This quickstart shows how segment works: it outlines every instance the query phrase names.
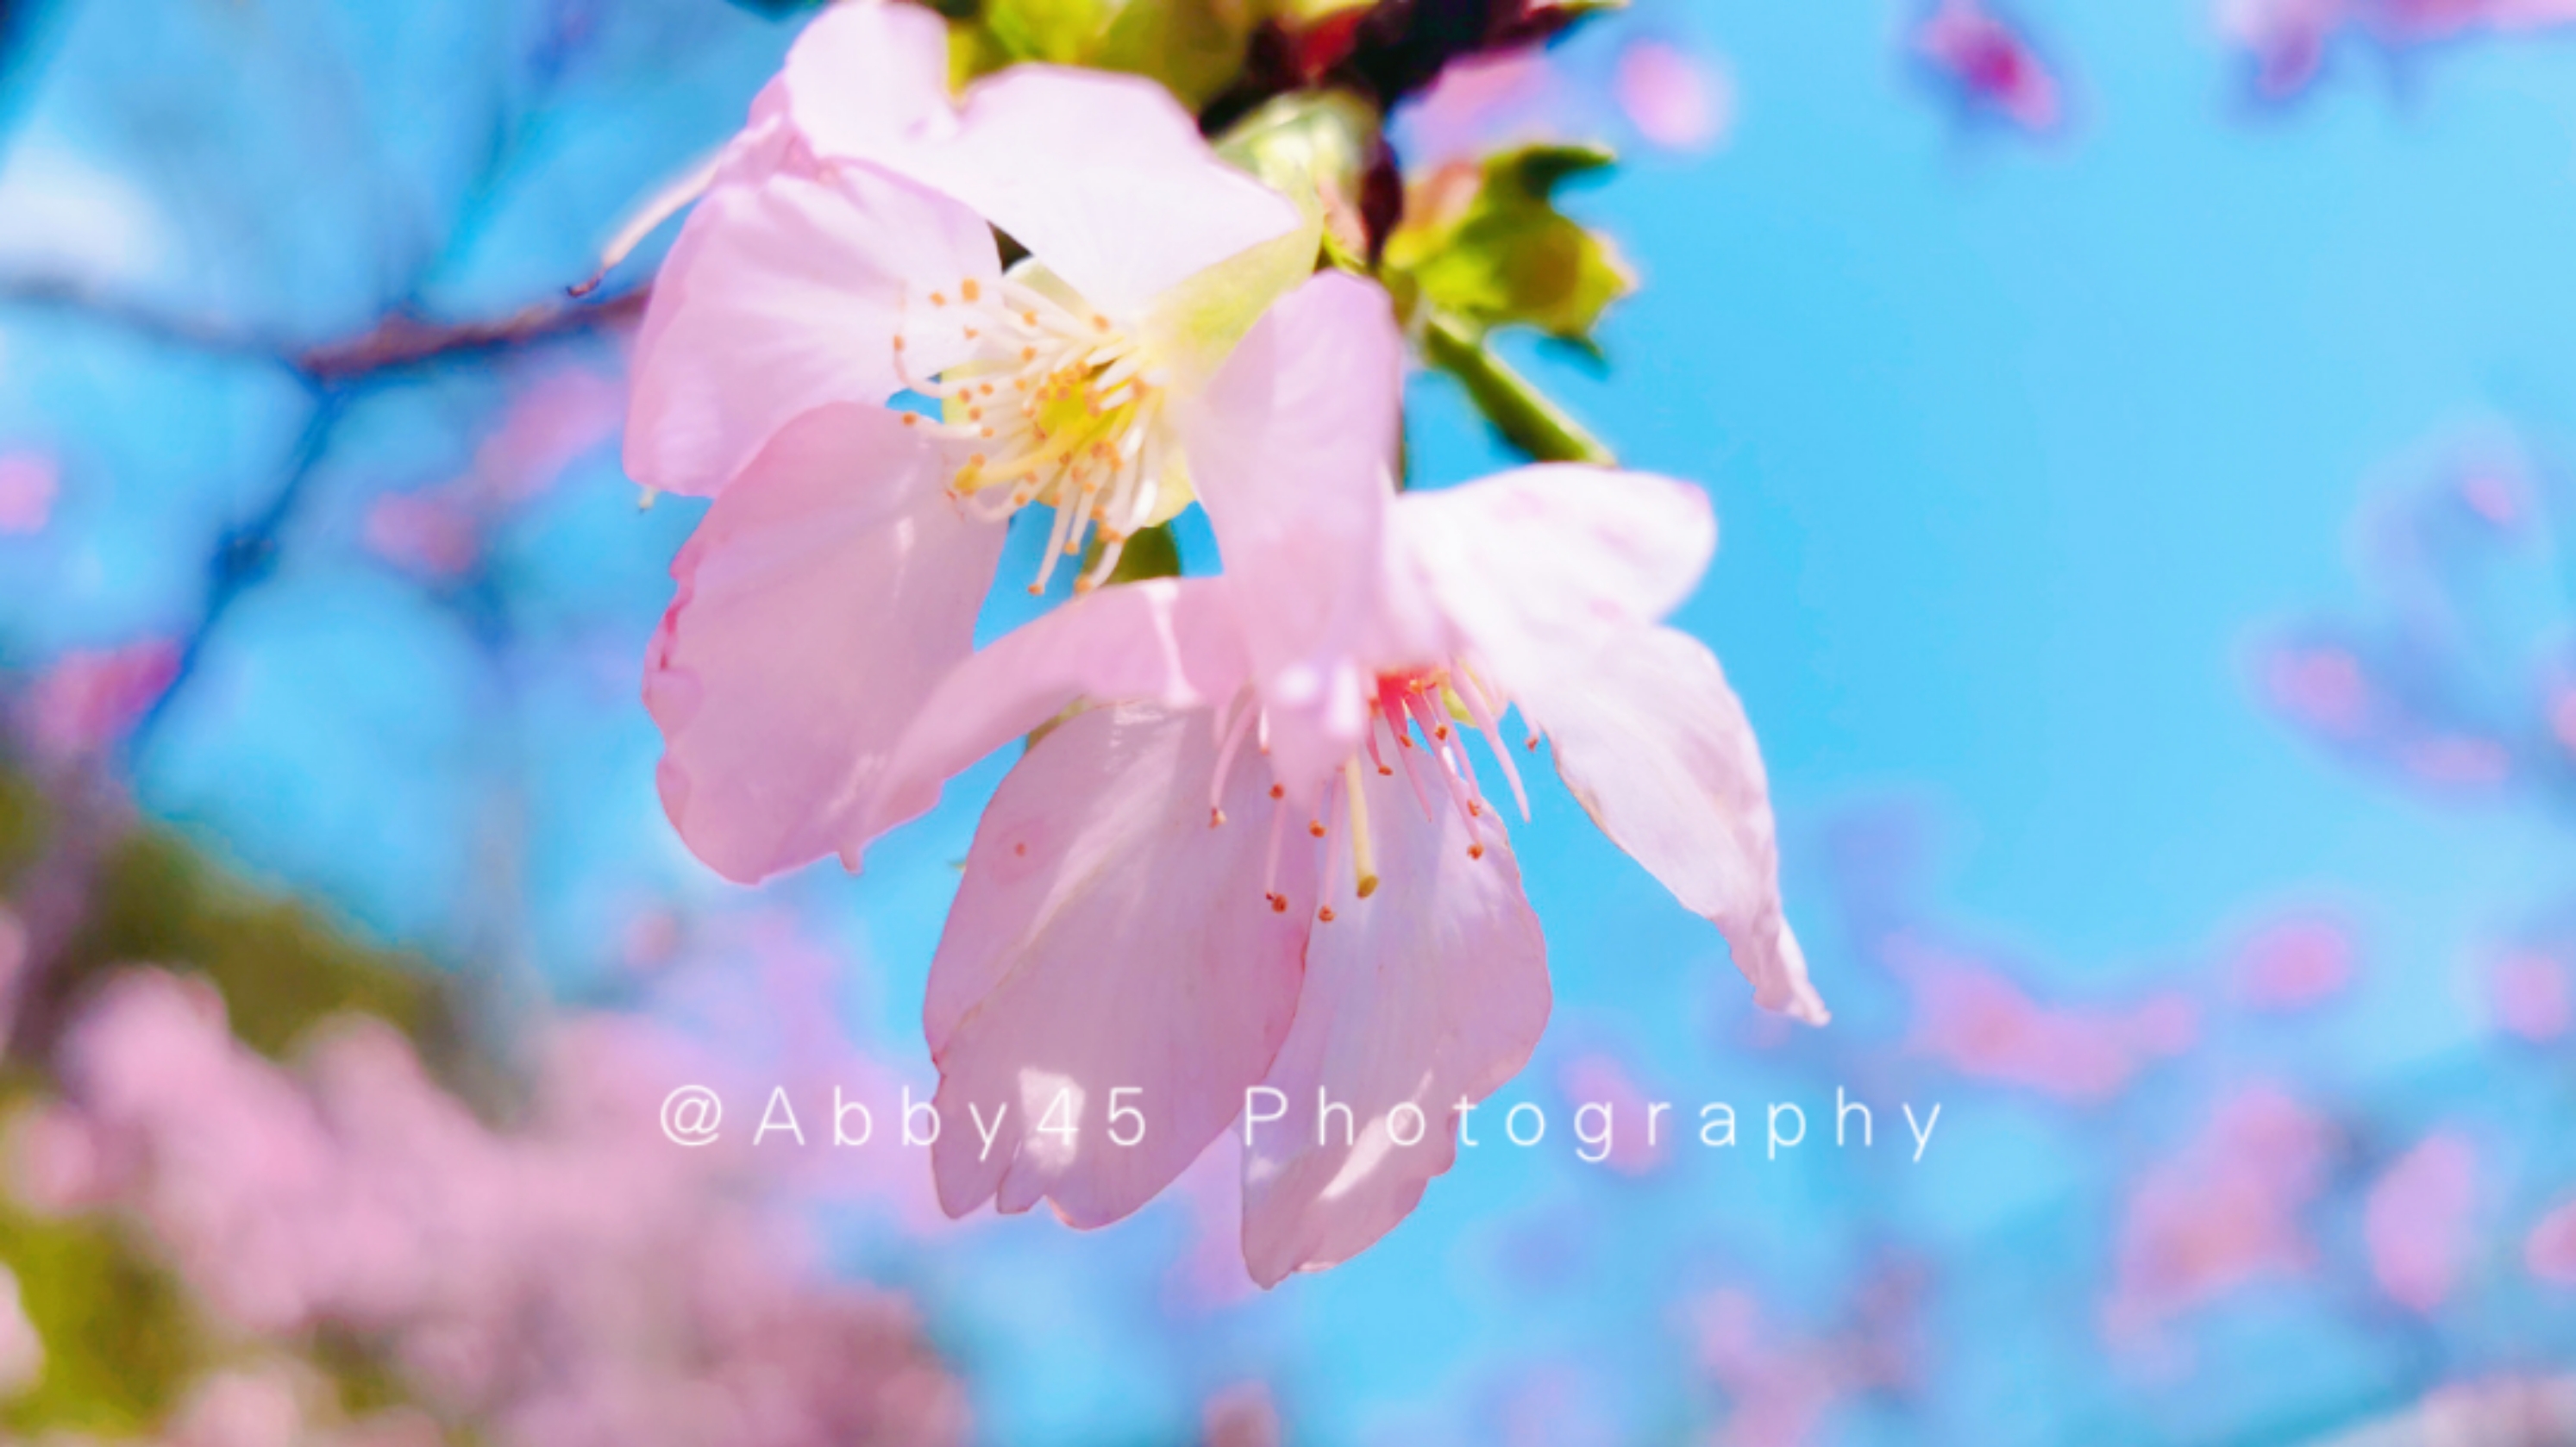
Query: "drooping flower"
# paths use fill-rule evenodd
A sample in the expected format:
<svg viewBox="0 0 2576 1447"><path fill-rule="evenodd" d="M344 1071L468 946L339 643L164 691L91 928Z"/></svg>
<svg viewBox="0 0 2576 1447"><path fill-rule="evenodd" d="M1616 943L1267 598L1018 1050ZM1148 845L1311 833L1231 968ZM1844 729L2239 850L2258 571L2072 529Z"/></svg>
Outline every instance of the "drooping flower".
<svg viewBox="0 0 2576 1447"><path fill-rule="evenodd" d="M660 780L667 810L692 849L728 877L749 881L837 850L846 854L874 774L926 688L966 651L1013 512L1052 506L1055 525L1033 592L1096 531L1100 547L1079 586L1107 577L1126 538L1189 504L1191 466L1174 420L1269 301L1311 273L1319 232L1295 204L1212 153L1187 112L1150 80L1043 66L1017 66L949 97L944 23L931 11L893 0L852 0L812 22L711 173L659 276L637 343L626 467L645 487L718 498L673 570L679 589L648 663L646 697L668 743ZM937 416L888 406L906 393L938 404ZM1006 269L996 234L1028 253Z"/></svg>
<svg viewBox="0 0 2576 1447"><path fill-rule="evenodd" d="M1245 1259L1262 1283L1348 1258L1394 1226L1453 1157L1456 1113L1518 1072L1550 1009L1543 939L1465 737L1479 732L1515 797L1522 787L1500 720L1514 706L1595 820L1694 909L1719 923L1762 1004L1819 1023L1826 1017L1778 904L1773 827L1762 766L1742 710L1706 647L1657 621L1689 594L1714 546L1705 496L1668 479L1575 466L1534 467L1461 488L1397 496L1392 487L1401 345L1384 292L1367 282L1327 273L1273 307L1182 422L1226 573L1109 587L1017 630L949 674L894 757L877 823L917 814L953 771L1059 717L1004 781L982 820L930 979L924 1017L948 1122L934 1159L944 1206L1022 1211L1044 1197L1078 1226L1116 1220L1163 1189L1265 1084L1287 1108L1246 1150ZM1318 1095L1351 1109L1325 1126Z"/></svg>

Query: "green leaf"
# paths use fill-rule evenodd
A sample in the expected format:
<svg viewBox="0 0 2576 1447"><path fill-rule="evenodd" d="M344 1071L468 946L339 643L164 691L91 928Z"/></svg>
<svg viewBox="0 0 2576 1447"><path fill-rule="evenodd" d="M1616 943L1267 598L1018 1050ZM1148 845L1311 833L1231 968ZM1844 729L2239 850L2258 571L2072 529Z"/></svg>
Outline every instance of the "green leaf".
<svg viewBox="0 0 2576 1447"><path fill-rule="evenodd" d="M1111 584L1182 576L1182 562L1177 541L1168 522L1141 529L1126 540L1107 580ZM1086 569L1096 564L1100 541L1095 530L1091 547L1084 560Z"/></svg>
<svg viewBox="0 0 2576 1447"><path fill-rule="evenodd" d="M22 1310L44 1348L44 1368L32 1387L0 1411L0 1424L12 1440L57 1432L132 1437L154 1427L173 1404L181 1385L204 1354L204 1333L174 1280L141 1257L111 1224L95 1219L48 1220L0 1203L0 1258L17 1278Z"/></svg>
<svg viewBox="0 0 2576 1447"><path fill-rule="evenodd" d="M1097 67L1157 78L1194 112L1232 85L1241 73L1261 7L1250 0L1126 0L1089 60Z"/></svg>
<svg viewBox="0 0 2576 1447"><path fill-rule="evenodd" d="M1537 145L1497 154L1478 167L1448 166L1412 186L1405 221L1388 241L1383 269L1409 315L1428 310L1478 334L1497 326L1526 325L1590 349L1593 329L1606 306L1634 289L1634 276L1611 242L1557 210L1555 192L1564 182L1611 166L1612 153L1593 146Z"/></svg>
<svg viewBox="0 0 2576 1447"><path fill-rule="evenodd" d="M1039 61L1067 65L1086 64L1099 47L1120 10L1117 0L988 0L980 20L1005 55L1014 61Z"/></svg>
<svg viewBox="0 0 2576 1447"><path fill-rule="evenodd" d="M1460 382L1480 412L1507 442L1537 461L1615 465L1612 451L1495 354L1477 330L1445 315L1433 314L1421 331L1424 359Z"/></svg>
<svg viewBox="0 0 2576 1447"><path fill-rule="evenodd" d="M1253 31L1264 12L1260 0L987 0L952 28L952 79L962 82L1017 62L1032 61L1097 68L1145 76L1161 82L1193 110L1227 89L1241 73Z"/></svg>

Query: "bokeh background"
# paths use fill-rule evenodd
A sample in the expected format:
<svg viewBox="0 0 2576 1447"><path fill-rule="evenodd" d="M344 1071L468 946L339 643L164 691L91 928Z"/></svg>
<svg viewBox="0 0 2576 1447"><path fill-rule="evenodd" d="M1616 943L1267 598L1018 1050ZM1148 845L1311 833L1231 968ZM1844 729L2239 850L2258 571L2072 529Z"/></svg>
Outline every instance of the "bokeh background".
<svg viewBox="0 0 2576 1447"><path fill-rule="evenodd" d="M1726 659L1771 761L1792 907L1836 1022L1805 1032L1755 1013L1719 942L1546 787L1519 841L1559 992L1546 1044L1499 1100L1547 1107L1546 1142L1469 1150L1401 1230L1354 1262L1262 1294L1241 1278L1224 1145L1160 1203L1107 1231L936 1212L922 1155L886 1143L896 1092L930 1084L915 1011L992 762L851 880L829 864L747 891L697 866L661 819L639 666L698 503L639 504L616 464L624 347L658 239L584 306L563 301L637 200L729 134L798 22L715 0L12 0L0 9L0 687L10 723L0 835L12 1168L0 1244L21 1304L0 1323L6 1431L243 1447L280 1442L2202 1444L2576 1442L2576 778L2576 29L2544 0L1913 9L1655 0L1458 79L1397 124L1416 160L1540 133L1608 139L1625 161L1566 200L1615 239L1645 287L1604 321L1601 359L1514 340L1505 349L1634 463L1705 482L1722 518L1719 562L1682 619ZM1574 1102L1731 1102L1750 1140L1575 1158ZM1436 486L1510 461L1449 382L1425 375L1409 404L1414 475ZM728 1142L683 1153L653 1129L661 1093L687 1080L725 1090ZM877 1142L835 1152L821 1103L837 1084L877 1108ZM747 1138L764 1093L786 1083L813 1147ZM1807 1144L1766 1160L1759 1119L1772 1100L1809 1111ZM1876 1108L1876 1149L1829 1144L1836 1089ZM1901 1144L1900 1101L1943 1112L1920 1162Z"/></svg>

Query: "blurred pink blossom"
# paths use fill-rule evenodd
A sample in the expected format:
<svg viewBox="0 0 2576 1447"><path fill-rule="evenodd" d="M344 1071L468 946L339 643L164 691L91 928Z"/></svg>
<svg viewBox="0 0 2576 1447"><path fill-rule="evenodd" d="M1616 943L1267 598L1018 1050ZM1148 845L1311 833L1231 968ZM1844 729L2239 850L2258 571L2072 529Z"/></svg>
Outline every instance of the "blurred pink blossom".
<svg viewBox="0 0 2576 1447"><path fill-rule="evenodd" d="M2203 1131L2170 1159L2145 1170L2132 1189L2121 1225L2113 1288L2104 1310L2104 1325L2116 1343L2150 1338L2159 1326L2264 1275L2305 1270L2314 1255L2298 1217L2321 1188L2331 1139L2328 1124L2305 1106L2269 1086L2253 1086L2222 1100Z"/></svg>
<svg viewBox="0 0 2576 1447"><path fill-rule="evenodd" d="M1722 1442L1731 1447L1794 1447L1810 1441L1828 1413L1850 1388L1833 1353L1784 1330L1778 1322L1767 1321L1760 1304L1749 1292L1722 1289L1699 1298L1687 1308L1698 1362L1730 1400Z"/></svg>
<svg viewBox="0 0 2576 1447"><path fill-rule="evenodd" d="M2463 474L2458 484L2462 499L2474 512L2499 528L2511 528L2519 525L2528 514L2531 506L2528 483L2516 470L2473 468Z"/></svg>
<svg viewBox="0 0 2576 1447"><path fill-rule="evenodd" d="M481 554L481 520L473 509L441 491L383 494L370 505L363 524L363 541L373 553L403 568L435 579L462 575L474 566Z"/></svg>
<svg viewBox="0 0 2576 1447"><path fill-rule="evenodd" d="M2339 922L2320 918L2296 918L2271 923L2255 932L2237 951L2232 963L2232 989L2236 999L2256 1009L2287 1012L2311 1007L2343 990L2352 980L2354 947L2350 931Z"/></svg>
<svg viewBox="0 0 2576 1447"><path fill-rule="evenodd" d="M549 490L573 464L615 437L625 414L626 390L622 384L587 367L574 365L542 373L517 391L494 430L479 444L470 470L444 486L474 492L492 504L524 502Z"/></svg>
<svg viewBox="0 0 2576 1447"><path fill-rule="evenodd" d="M381 494L371 505L362 524L362 540L371 551L402 568L433 578L453 578L477 565L491 520L550 489L576 461L615 438L624 414L624 387L588 368L575 365L544 372L518 389L463 474L422 489Z"/></svg>
<svg viewBox="0 0 2576 1447"><path fill-rule="evenodd" d="M50 520L59 485L59 469L52 458L31 451L0 455L0 536L33 534L43 531Z"/></svg>
<svg viewBox="0 0 2576 1447"><path fill-rule="evenodd" d="M34 682L26 728L38 754L56 761L92 754L115 743L156 703L176 678L182 655L177 643L151 638L106 650L75 650L62 655Z"/></svg>
<svg viewBox="0 0 2576 1447"><path fill-rule="evenodd" d="M2512 770L2512 755L2502 743L2488 738L2454 735L2411 740L2398 753L2400 764L2421 781L2439 787L2488 788L2505 782Z"/></svg>
<svg viewBox="0 0 2576 1447"><path fill-rule="evenodd" d="M1699 151L1712 145L1727 131L1734 103L1730 83L1713 62L1666 40L1646 37L1631 41L1618 55L1612 89L1623 112L1645 141L1669 151Z"/></svg>
<svg viewBox="0 0 2576 1447"><path fill-rule="evenodd" d="M2576 989L2571 989L2570 967L2556 955L2537 949L2521 949L2508 954L2494 962L2487 974L2487 995L2491 1020L2500 1028L2535 1042L2553 1041L2565 1035L2576 1012Z"/></svg>
<svg viewBox="0 0 2576 1447"><path fill-rule="evenodd" d="M1947 80L1969 110L1996 115L2031 133L2053 130L2064 118L2059 82L2016 26L1986 7L1983 0L1940 0L1914 30L1910 42L1916 54Z"/></svg>
<svg viewBox="0 0 2576 1447"><path fill-rule="evenodd" d="M2550 688L2547 697L2547 717L2551 735L2565 752L2576 756L2576 686L2561 680Z"/></svg>
<svg viewBox="0 0 2576 1447"><path fill-rule="evenodd" d="M1632 36L1605 59L1559 47L1493 52L1450 63L1430 87L1396 113L1393 134L1409 174L1425 177L1452 163L1472 163L1491 153L1523 145L1571 141L1635 141L1658 150L1684 154L1705 151L1721 143L1735 122L1735 87L1718 57L1669 33Z"/></svg>
<svg viewBox="0 0 2576 1447"><path fill-rule="evenodd" d="M2323 734L2344 738L2360 734L2368 719L2371 702L2369 684L2358 660L2348 649L2327 645L2304 647L2285 647L2272 651L2262 666L2262 683L2272 705L2293 720Z"/></svg>
<svg viewBox="0 0 2576 1447"><path fill-rule="evenodd" d="M2474 1147L2460 1135L2437 1132L2403 1156L2370 1187L2364 1207L2364 1234L2373 1275L2390 1297L2420 1312L2433 1312L2449 1295L2470 1245L2476 1196L2477 1157Z"/></svg>
<svg viewBox="0 0 2576 1447"><path fill-rule="evenodd" d="M2478 34L2509 35L2576 23L2576 0L2218 0L2217 19L2220 33L2251 56L2257 92L2269 98L2287 97L2306 87L2320 71L2332 42L2348 30L2390 52Z"/></svg>
<svg viewBox="0 0 2576 1447"><path fill-rule="evenodd" d="M2149 1062L2186 1051L2198 1035L2198 1010L2182 995L2160 994L2126 1010L2047 1006L2035 1001L2007 976L1974 960L1898 935L1885 943L1884 957L1911 989L1914 1005L1913 1047L1970 1076L2017 1085L2066 1099L2097 1101L2119 1093Z"/></svg>
<svg viewBox="0 0 2576 1447"><path fill-rule="evenodd" d="M290 1358L218 1371L193 1386L161 1440L160 1447L440 1447L444 1439L435 1422L417 1411L394 1409L352 1425L338 1422L337 1385Z"/></svg>
<svg viewBox="0 0 2576 1447"><path fill-rule="evenodd" d="M1534 142L1562 139L1563 76L1551 66L1546 51L1533 48L1470 56L1446 66L1432 85L1396 115L1396 136L1408 170L1424 175L1453 162L1471 162L1486 152Z"/></svg>
<svg viewBox="0 0 2576 1447"><path fill-rule="evenodd" d="M1749 1291L1722 1287L1686 1302L1683 1327L1698 1365L1728 1398L1729 1410L1711 1447L1795 1447L1821 1440L1819 1433L1833 1409L1855 1394L1905 1387L1914 1376L1921 1286L1918 1271L1889 1267L1866 1281L1841 1324L1822 1332L1803 1332L1769 1314Z"/></svg>
<svg viewBox="0 0 2576 1447"><path fill-rule="evenodd" d="M212 991L157 972L120 976L66 1035L61 1059L67 1098L46 1128L86 1137L91 1179L46 1187L21 1168L20 1191L41 1206L107 1199L147 1229L212 1312L245 1331L287 1339L327 1323L377 1343L419 1401L445 1416L474 1419L494 1442L567 1447L790 1447L846 1441L951 1442L964 1430L958 1388L923 1346L907 1307L867 1288L822 1281L794 1219L770 1205L744 1145L685 1150L660 1137L657 1106L670 1081L691 1079L689 1051L633 1021L578 1020L545 1037L535 1096L519 1129L496 1134L429 1079L403 1039L377 1023L355 1020L314 1040L301 1070L282 1070L232 1041Z"/></svg>
<svg viewBox="0 0 2576 1447"><path fill-rule="evenodd" d="M2571 1200L2550 1211L2531 1230L2525 1240L2525 1261L2527 1269L2537 1278L2554 1286L2576 1288L2576 1200Z"/></svg>
<svg viewBox="0 0 2576 1447"><path fill-rule="evenodd" d="M1205 1447L1280 1447L1283 1440L1277 1411L1267 1387L1257 1381L1231 1387L1212 1396L1204 1406L1202 1441Z"/></svg>

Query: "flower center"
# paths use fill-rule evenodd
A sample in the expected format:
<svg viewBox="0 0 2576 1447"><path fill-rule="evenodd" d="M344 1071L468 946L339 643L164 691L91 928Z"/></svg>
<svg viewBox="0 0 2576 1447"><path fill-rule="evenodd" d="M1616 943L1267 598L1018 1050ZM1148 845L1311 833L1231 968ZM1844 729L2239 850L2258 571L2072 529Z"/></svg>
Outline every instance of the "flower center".
<svg viewBox="0 0 2576 1447"><path fill-rule="evenodd" d="M1483 735L1526 819L1528 808L1522 781L1499 732L1499 715L1507 703L1461 662L1446 667L1380 676L1364 749L1350 757L1329 777L1304 831L1321 855L1319 921L1335 920L1334 899L1367 900L1381 886L1364 774L1371 769L1382 778L1402 773L1426 819L1443 807L1455 809L1464 825L1471 860L1485 857L1485 832L1502 830L1485 797L1456 722L1465 721ZM1218 724L1222 739L1210 792L1210 827L1228 823L1221 804L1231 767L1247 737L1258 737L1266 752L1267 718L1257 698L1246 698ZM1273 807L1263 895L1275 912L1286 913L1292 903L1279 887L1279 858L1291 835L1286 787L1274 782L1269 791ZM1349 868L1338 866L1346 851Z"/></svg>
<svg viewBox="0 0 2576 1447"><path fill-rule="evenodd" d="M990 286L971 279L926 296L931 326L956 326L973 348L966 360L929 379L915 379L904 366L906 335L899 329L894 343L899 372L908 388L943 404L937 421L908 413L905 421L971 445L973 450L951 479L951 492L983 518L998 521L1033 503L1052 506L1056 519L1031 594L1042 593L1059 559L1079 555L1092 528L1099 534L1098 557L1075 583L1084 592L1110 577L1127 538L1154 521L1162 504L1169 451L1162 426L1166 393L1148 351L1133 333L1079 303L1008 277Z"/></svg>

